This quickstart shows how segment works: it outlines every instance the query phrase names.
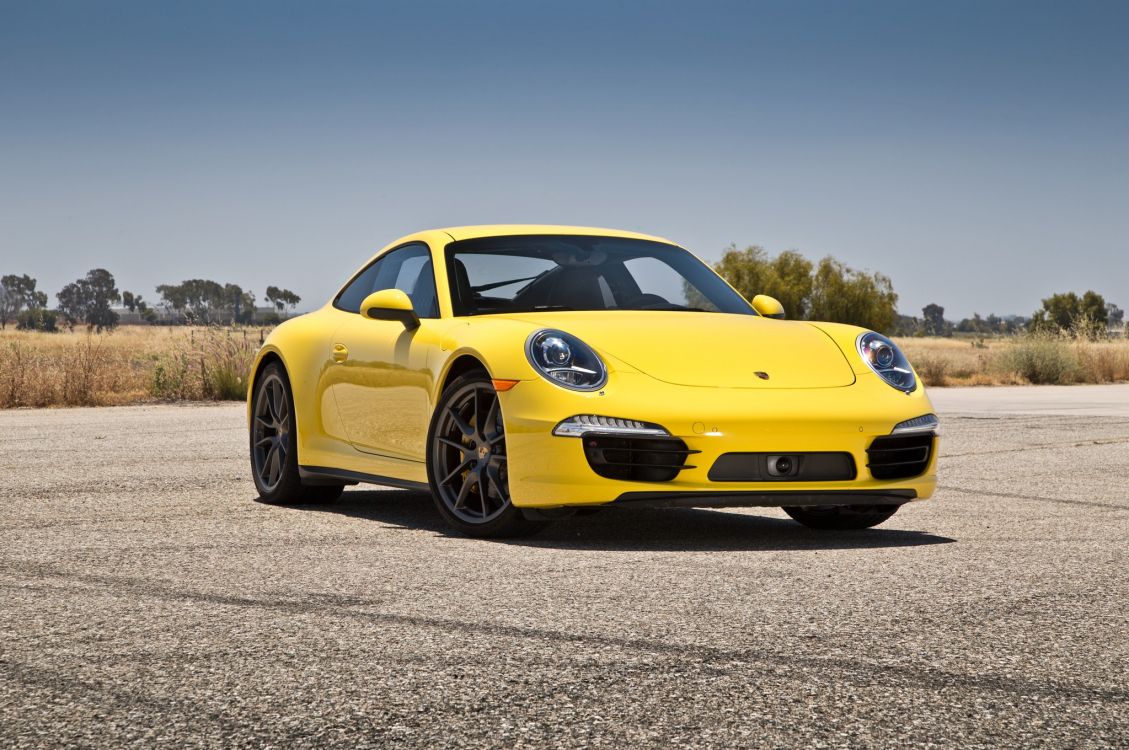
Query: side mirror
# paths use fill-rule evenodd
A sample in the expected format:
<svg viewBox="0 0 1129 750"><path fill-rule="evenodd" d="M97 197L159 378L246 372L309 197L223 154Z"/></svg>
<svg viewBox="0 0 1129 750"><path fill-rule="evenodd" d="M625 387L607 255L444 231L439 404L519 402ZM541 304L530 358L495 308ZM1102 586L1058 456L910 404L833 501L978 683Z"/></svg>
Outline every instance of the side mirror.
<svg viewBox="0 0 1129 750"><path fill-rule="evenodd" d="M402 323L406 329L413 329L419 326L420 322L414 311L412 303L407 294L399 289L385 289L370 294L361 302L360 313L364 317L377 320L398 321Z"/></svg>
<svg viewBox="0 0 1129 750"><path fill-rule="evenodd" d="M780 302L774 298L766 295L756 295L751 301L752 306L761 315L767 318L776 319L784 319L785 315L784 309Z"/></svg>

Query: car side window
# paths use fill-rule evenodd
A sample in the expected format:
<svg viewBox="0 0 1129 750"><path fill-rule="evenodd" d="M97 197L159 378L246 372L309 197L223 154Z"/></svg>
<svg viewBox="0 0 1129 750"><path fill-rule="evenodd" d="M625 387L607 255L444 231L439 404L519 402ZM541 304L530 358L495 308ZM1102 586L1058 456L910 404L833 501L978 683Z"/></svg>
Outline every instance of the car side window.
<svg viewBox="0 0 1129 750"><path fill-rule="evenodd" d="M359 313L361 304L366 297L376 291L395 288L405 292L411 299L416 315L421 318L438 318L438 303L430 252L426 245L412 244L394 250L382 256L368 266L345 287L334 301L334 306L348 312Z"/></svg>

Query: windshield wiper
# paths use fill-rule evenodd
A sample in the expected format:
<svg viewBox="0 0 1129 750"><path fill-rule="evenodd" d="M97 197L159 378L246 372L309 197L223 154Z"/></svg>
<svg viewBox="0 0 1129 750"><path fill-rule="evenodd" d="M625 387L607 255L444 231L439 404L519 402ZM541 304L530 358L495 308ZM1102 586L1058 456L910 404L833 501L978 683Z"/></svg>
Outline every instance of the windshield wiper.
<svg viewBox="0 0 1129 750"><path fill-rule="evenodd" d="M678 305L674 303L667 303L664 305L658 305L642 307L628 308L620 308L625 310L642 311L681 311L704 312L712 313L717 311L703 308Z"/></svg>
<svg viewBox="0 0 1129 750"><path fill-rule="evenodd" d="M521 282L534 280L545 274L545 272L534 276L514 279L490 283L471 287L471 290L476 293L490 290Z"/></svg>
<svg viewBox="0 0 1129 750"><path fill-rule="evenodd" d="M575 311L576 308L558 305L537 305L524 308L515 308L502 311L507 313L518 312L516 313L529 312L554 311Z"/></svg>

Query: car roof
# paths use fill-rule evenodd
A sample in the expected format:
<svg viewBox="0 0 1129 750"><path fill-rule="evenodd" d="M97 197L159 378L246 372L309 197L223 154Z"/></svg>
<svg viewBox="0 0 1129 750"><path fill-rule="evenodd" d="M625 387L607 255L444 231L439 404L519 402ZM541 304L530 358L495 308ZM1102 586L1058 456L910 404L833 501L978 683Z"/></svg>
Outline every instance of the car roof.
<svg viewBox="0 0 1129 750"><path fill-rule="evenodd" d="M641 233L616 229L561 225L515 224L507 225L479 225L442 228L434 231L445 232L455 241L484 237L524 235L572 235L601 236L648 240L674 244L664 238Z"/></svg>

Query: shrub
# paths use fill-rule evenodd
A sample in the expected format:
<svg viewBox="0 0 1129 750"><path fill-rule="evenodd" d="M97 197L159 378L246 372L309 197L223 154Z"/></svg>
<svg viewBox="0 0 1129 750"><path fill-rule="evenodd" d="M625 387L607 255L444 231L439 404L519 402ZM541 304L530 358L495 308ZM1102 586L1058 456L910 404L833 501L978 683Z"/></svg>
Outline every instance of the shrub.
<svg viewBox="0 0 1129 750"><path fill-rule="evenodd" d="M187 351L170 352L156 357L152 372L150 392L153 397L164 400L243 400L246 396L248 373L259 344L246 330L211 328L202 331L190 330Z"/></svg>
<svg viewBox="0 0 1129 750"><path fill-rule="evenodd" d="M215 331L209 331L202 343L202 355L201 359L203 392L204 397L217 400L239 400L245 398L247 389L247 379L256 349L249 341L245 331L241 338L229 332L225 335Z"/></svg>
<svg viewBox="0 0 1129 750"><path fill-rule="evenodd" d="M62 361L62 378L61 401L67 405L94 405L98 403L97 394L101 392L113 392L117 390L117 380L121 371L121 362L116 360L104 345L104 337L87 336L69 347Z"/></svg>
<svg viewBox="0 0 1129 750"><path fill-rule="evenodd" d="M998 365L1002 371L1016 375L1033 384L1068 384L1076 381L1080 372L1078 357L1070 339L1061 335L1038 333L1022 337L1001 354Z"/></svg>
<svg viewBox="0 0 1129 750"><path fill-rule="evenodd" d="M17 318L17 329L28 331L58 332L58 315L56 311L38 308L23 311Z"/></svg>
<svg viewBox="0 0 1129 750"><path fill-rule="evenodd" d="M941 356L932 356L926 355L918 358L914 364L914 368L927 386L946 386L949 362Z"/></svg>
<svg viewBox="0 0 1129 750"><path fill-rule="evenodd" d="M194 398L190 382L189 374L188 357L183 353L174 353L167 355L154 357L155 363L153 370L150 392L153 397L163 400L186 400Z"/></svg>
<svg viewBox="0 0 1129 750"><path fill-rule="evenodd" d="M0 350L0 406L7 407L36 405L28 399L28 374L33 371L36 359L34 351L22 341L14 340Z"/></svg>
<svg viewBox="0 0 1129 750"><path fill-rule="evenodd" d="M1083 342L1076 345L1079 368L1084 382L1101 383L1119 382L1129 380L1129 348L1123 343L1108 341Z"/></svg>

